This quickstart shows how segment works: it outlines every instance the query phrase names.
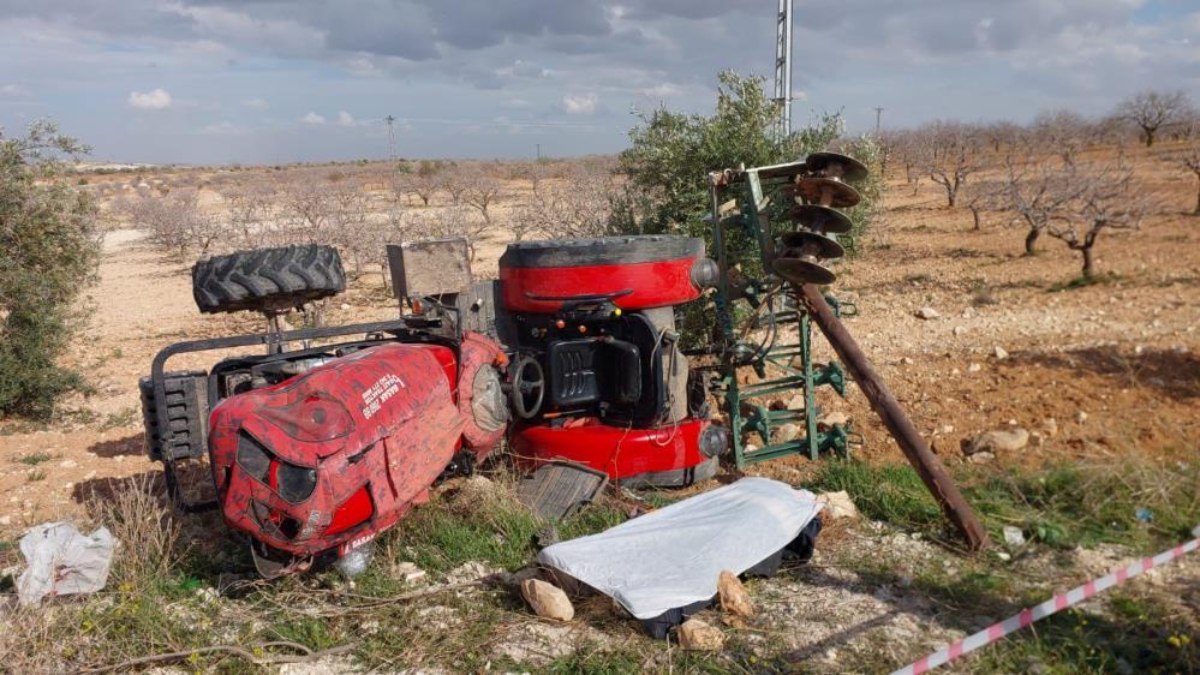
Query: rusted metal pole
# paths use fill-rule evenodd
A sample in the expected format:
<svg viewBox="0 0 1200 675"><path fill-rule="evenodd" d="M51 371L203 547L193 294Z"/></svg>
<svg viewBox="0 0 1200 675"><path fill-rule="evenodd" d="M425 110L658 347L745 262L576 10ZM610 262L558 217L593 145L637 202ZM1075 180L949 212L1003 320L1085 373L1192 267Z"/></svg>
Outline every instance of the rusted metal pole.
<svg viewBox="0 0 1200 675"><path fill-rule="evenodd" d="M939 503L944 513L967 542L969 549L976 551L990 546L989 538L974 512L933 452L873 368L864 354L826 301L818 288L811 284L793 284L812 318L831 344L868 400L873 410L877 413L925 484Z"/></svg>

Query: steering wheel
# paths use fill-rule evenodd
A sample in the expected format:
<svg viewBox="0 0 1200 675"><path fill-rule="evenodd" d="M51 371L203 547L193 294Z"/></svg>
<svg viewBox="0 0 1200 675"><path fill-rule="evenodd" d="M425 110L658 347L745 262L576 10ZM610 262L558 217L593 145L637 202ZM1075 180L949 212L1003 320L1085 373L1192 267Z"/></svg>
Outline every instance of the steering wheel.
<svg viewBox="0 0 1200 675"><path fill-rule="evenodd" d="M516 360L512 370L512 386L510 390L510 400L515 413L522 419L533 419L540 411L545 393L545 378L543 368L535 358L528 356L521 356Z"/></svg>

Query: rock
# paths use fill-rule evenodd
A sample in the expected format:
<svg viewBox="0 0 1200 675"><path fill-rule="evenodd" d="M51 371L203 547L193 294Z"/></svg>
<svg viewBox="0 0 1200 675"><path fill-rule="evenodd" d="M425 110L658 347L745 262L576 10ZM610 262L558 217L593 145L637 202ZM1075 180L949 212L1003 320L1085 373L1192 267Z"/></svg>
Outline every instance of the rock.
<svg viewBox="0 0 1200 675"><path fill-rule="evenodd" d="M1030 435L1028 431L1020 427L1013 427L1009 429L988 431L977 436L964 446L964 454L973 455L982 452L989 452L994 454L998 452L1013 452L1024 448L1028 443Z"/></svg>
<svg viewBox="0 0 1200 675"><path fill-rule="evenodd" d="M725 636L719 629L693 617L685 622L679 627L679 644L684 650L699 651L718 651L724 647Z"/></svg>
<svg viewBox="0 0 1200 675"><path fill-rule="evenodd" d="M797 394L790 399L787 404L787 409L795 411L800 410L806 410L806 402L805 397L801 394Z"/></svg>
<svg viewBox="0 0 1200 675"><path fill-rule="evenodd" d="M0 516L0 526L9 526L12 522L12 517L8 515Z"/></svg>
<svg viewBox="0 0 1200 675"><path fill-rule="evenodd" d="M962 326L955 326L953 329L953 334L956 336L961 336L966 332L966 328Z"/></svg>
<svg viewBox="0 0 1200 675"><path fill-rule="evenodd" d="M747 618L753 616L754 610L749 594L744 585L732 571L725 570L720 573L718 581L718 593L722 610L733 615Z"/></svg>
<svg viewBox="0 0 1200 675"><path fill-rule="evenodd" d="M787 442L794 440L801 435L801 427L793 423L787 423L779 427L776 431L776 442L780 443Z"/></svg>
<svg viewBox="0 0 1200 675"><path fill-rule="evenodd" d="M1081 410L1077 413L1076 418L1076 423L1082 424L1086 422L1089 416L1086 412Z"/></svg>
<svg viewBox="0 0 1200 675"><path fill-rule="evenodd" d="M574 608L567 596L561 589L547 582L537 579L529 579L521 583L522 596L539 617L560 621L570 621L574 616Z"/></svg>
<svg viewBox="0 0 1200 675"><path fill-rule="evenodd" d="M343 311L348 311L351 309L351 305L347 303L341 303L340 306L340 310Z"/></svg>
<svg viewBox="0 0 1200 675"><path fill-rule="evenodd" d="M997 360L1002 360L1008 358L1009 354L1007 351L1000 346L996 345L993 351L993 354Z"/></svg>
<svg viewBox="0 0 1200 675"><path fill-rule="evenodd" d="M1027 542L1021 529L1014 526L1003 526L1003 536L1005 541L1008 545L1016 547L1022 546Z"/></svg>
<svg viewBox="0 0 1200 675"><path fill-rule="evenodd" d="M915 363L913 359L909 357L902 357L899 362L902 365L911 365Z"/></svg>
<svg viewBox="0 0 1200 675"><path fill-rule="evenodd" d="M1042 447L1045 443L1045 436L1040 432L1035 431L1030 433L1030 443L1032 447Z"/></svg>
<svg viewBox="0 0 1200 675"><path fill-rule="evenodd" d="M980 372L982 368L981 364L973 362L969 364L967 368L967 372L971 373L975 373Z"/></svg>
<svg viewBox="0 0 1200 675"><path fill-rule="evenodd" d="M1047 418L1042 423L1041 430L1044 435L1048 437L1053 437L1057 435L1058 431L1058 425L1055 418Z"/></svg>
<svg viewBox="0 0 1200 675"><path fill-rule="evenodd" d="M968 461L977 464L982 464L990 462L995 459L995 455L990 452L979 452L968 456Z"/></svg>
<svg viewBox="0 0 1200 675"><path fill-rule="evenodd" d="M822 513L834 520L845 518L858 519L859 513L853 501L846 491L839 491L830 493L823 493L816 496L817 501L826 503Z"/></svg>
<svg viewBox="0 0 1200 675"><path fill-rule="evenodd" d="M58 465L62 468L66 468L69 469L78 467L78 463L73 460L68 459L63 461Z"/></svg>
<svg viewBox="0 0 1200 675"><path fill-rule="evenodd" d="M830 411L817 420L818 429L823 430L827 430L836 425L844 427L849 424L850 418L847 413L840 411Z"/></svg>
<svg viewBox="0 0 1200 675"><path fill-rule="evenodd" d="M402 580L409 585L426 578L426 572L413 562L404 561L394 566L391 571L393 576Z"/></svg>
<svg viewBox="0 0 1200 675"><path fill-rule="evenodd" d="M1010 554L1000 551L1002 552L996 552L996 558L1003 562L1007 562L1011 560L1012 556Z"/></svg>
<svg viewBox="0 0 1200 675"><path fill-rule="evenodd" d="M445 580L447 584L463 584L477 582L499 574L502 570L492 567L485 562L477 561L468 561L446 573Z"/></svg>
<svg viewBox="0 0 1200 675"><path fill-rule="evenodd" d="M914 315L918 318L925 320L930 320L940 318L940 313L930 307L922 307L914 312Z"/></svg>

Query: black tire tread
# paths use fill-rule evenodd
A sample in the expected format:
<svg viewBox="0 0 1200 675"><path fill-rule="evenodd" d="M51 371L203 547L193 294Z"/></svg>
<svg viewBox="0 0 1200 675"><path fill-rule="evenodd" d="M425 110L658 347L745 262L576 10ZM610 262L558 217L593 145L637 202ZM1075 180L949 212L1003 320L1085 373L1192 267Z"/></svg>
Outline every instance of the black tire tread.
<svg viewBox="0 0 1200 675"><path fill-rule="evenodd" d="M206 451L204 440L206 433L204 426L207 421L207 373L203 371L174 371L164 373L164 384L168 413L169 439L164 440L160 431L153 394L153 386L150 377L144 377L139 379L147 453L152 461L163 461L164 449L170 447L169 457L176 460L200 458Z"/></svg>
<svg viewBox="0 0 1200 675"><path fill-rule="evenodd" d="M230 312L243 310L276 311L297 308L308 302L332 296L345 290L345 274L338 251L330 246L312 244L242 251L198 261L192 269L194 300L202 313Z"/></svg>

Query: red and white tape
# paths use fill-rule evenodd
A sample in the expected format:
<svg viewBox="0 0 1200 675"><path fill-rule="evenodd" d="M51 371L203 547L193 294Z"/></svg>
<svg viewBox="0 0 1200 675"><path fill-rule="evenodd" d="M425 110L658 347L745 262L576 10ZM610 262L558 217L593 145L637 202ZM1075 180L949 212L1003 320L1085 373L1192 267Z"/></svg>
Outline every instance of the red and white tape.
<svg viewBox="0 0 1200 675"><path fill-rule="evenodd" d="M891 675L919 675L1006 636L1035 622L1081 602L1112 587L1200 548L1200 525L1191 532L1196 538L1152 557L1145 558L1140 561L1056 596L1030 609L1024 609L1019 613L967 637L952 643L909 665L894 671Z"/></svg>

